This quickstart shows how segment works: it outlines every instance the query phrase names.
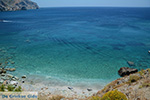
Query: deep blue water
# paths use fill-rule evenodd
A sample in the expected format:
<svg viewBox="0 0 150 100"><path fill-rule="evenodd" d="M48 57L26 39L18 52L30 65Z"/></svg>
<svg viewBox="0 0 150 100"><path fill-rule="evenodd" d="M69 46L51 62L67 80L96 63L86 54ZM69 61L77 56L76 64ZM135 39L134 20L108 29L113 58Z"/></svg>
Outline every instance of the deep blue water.
<svg viewBox="0 0 150 100"><path fill-rule="evenodd" d="M8 63L8 67L16 67L17 71L12 73L19 75L38 75L46 77L51 76L51 80L56 78L64 80L67 82L81 81L85 80L89 82L97 81L104 82L108 82L117 78L119 78L118 71L120 67L128 66L127 61L133 61L136 66L129 66L131 67L139 69L147 69L150 65L150 54L148 54L148 50L150 50L150 8L106 8L100 7L102 8L44 8L36 10L19 11L11 12L0 12L0 18L7 22L0 22L0 48L2 49L0 52L0 62L4 62L9 57L13 57L7 62L15 61L15 64Z"/></svg>

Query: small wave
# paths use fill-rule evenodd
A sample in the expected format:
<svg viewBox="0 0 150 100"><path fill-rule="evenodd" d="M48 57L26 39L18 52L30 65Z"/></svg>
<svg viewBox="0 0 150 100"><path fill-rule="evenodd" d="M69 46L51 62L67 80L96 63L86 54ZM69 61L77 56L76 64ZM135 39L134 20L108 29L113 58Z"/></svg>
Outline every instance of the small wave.
<svg viewBox="0 0 150 100"><path fill-rule="evenodd" d="M13 22L9 20L0 20L0 22L8 23L9 22Z"/></svg>

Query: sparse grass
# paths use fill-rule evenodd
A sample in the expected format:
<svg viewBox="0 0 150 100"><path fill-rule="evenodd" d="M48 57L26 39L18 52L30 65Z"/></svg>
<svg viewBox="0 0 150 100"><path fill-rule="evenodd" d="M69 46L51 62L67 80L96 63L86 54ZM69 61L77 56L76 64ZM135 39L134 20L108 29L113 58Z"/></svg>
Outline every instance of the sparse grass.
<svg viewBox="0 0 150 100"><path fill-rule="evenodd" d="M150 67L148 70L149 76L150 74Z"/></svg>
<svg viewBox="0 0 150 100"><path fill-rule="evenodd" d="M144 76L145 72L143 69L140 71L139 72L140 76Z"/></svg>
<svg viewBox="0 0 150 100"><path fill-rule="evenodd" d="M140 84L139 89L143 88L142 84L141 86Z"/></svg>
<svg viewBox="0 0 150 100"><path fill-rule="evenodd" d="M48 100L60 100L64 98L63 96L55 95L57 96L53 96Z"/></svg>
<svg viewBox="0 0 150 100"><path fill-rule="evenodd" d="M147 80L143 82L142 85L139 86L139 88L148 87L150 87L150 80Z"/></svg>
<svg viewBox="0 0 150 100"><path fill-rule="evenodd" d="M126 83L130 84L134 82L136 82L141 78L139 76L135 75L131 75L129 78L128 82Z"/></svg>
<svg viewBox="0 0 150 100"><path fill-rule="evenodd" d="M64 96L61 96L61 95L54 95L52 96L50 95L48 96L48 95L40 95L38 96L38 100L66 100L66 98ZM68 100L72 100L72 99L68 99ZM49 96L50 96L50 97Z"/></svg>
<svg viewBox="0 0 150 100"><path fill-rule="evenodd" d="M89 99L92 100L100 100L102 99L98 96L93 96Z"/></svg>
<svg viewBox="0 0 150 100"><path fill-rule="evenodd" d="M106 85L102 90L102 92L108 92L110 87L113 87L111 88L115 87L118 81L119 80L116 80Z"/></svg>
<svg viewBox="0 0 150 100"><path fill-rule="evenodd" d="M112 88L114 89L118 88L124 85L125 85L125 83L121 83L123 84L117 85L114 87Z"/></svg>
<svg viewBox="0 0 150 100"><path fill-rule="evenodd" d="M144 83L143 82L142 87L150 87L150 83Z"/></svg>

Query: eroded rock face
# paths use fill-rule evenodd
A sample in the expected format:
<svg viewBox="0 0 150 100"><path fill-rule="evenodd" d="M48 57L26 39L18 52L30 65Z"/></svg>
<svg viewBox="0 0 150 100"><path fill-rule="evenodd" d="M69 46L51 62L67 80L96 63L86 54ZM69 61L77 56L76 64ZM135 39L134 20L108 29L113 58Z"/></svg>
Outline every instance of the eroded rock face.
<svg viewBox="0 0 150 100"><path fill-rule="evenodd" d="M118 72L119 75L123 77L123 76L132 74L138 72L138 70L136 69L131 68L127 67L121 67Z"/></svg>
<svg viewBox="0 0 150 100"><path fill-rule="evenodd" d="M29 0L0 0L0 11L12 11L21 10L34 9L38 9L39 8L37 4L36 3Z"/></svg>

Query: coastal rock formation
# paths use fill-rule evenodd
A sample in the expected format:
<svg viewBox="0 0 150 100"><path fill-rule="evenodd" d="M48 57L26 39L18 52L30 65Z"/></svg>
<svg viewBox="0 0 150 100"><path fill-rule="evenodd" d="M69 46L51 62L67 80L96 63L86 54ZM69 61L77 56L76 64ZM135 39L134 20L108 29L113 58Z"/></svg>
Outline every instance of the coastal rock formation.
<svg viewBox="0 0 150 100"><path fill-rule="evenodd" d="M150 94L149 96L150 92L150 69L145 69L147 70L142 70L136 73L132 74L131 75L120 78L114 81L113 81L104 87L105 88L93 95L95 98L96 96L98 97L102 97L104 94L109 92L110 91L117 90L121 92L126 95L126 96L128 99L129 100L150 100Z"/></svg>
<svg viewBox="0 0 150 100"><path fill-rule="evenodd" d="M138 70L136 69L131 68L127 67L121 67L118 72L119 75L123 77L123 76L132 74L138 72Z"/></svg>
<svg viewBox="0 0 150 100"><path fill-rule="evenodd" d="M0 11L12 11L21 10L34 9L38 9L39 8L37 4L36 3L29 0L0 0Z"/></svg>

